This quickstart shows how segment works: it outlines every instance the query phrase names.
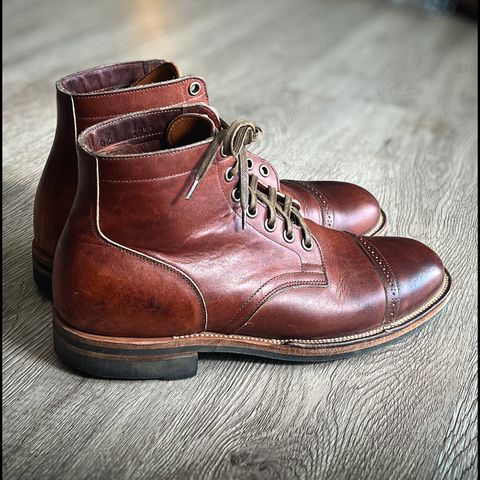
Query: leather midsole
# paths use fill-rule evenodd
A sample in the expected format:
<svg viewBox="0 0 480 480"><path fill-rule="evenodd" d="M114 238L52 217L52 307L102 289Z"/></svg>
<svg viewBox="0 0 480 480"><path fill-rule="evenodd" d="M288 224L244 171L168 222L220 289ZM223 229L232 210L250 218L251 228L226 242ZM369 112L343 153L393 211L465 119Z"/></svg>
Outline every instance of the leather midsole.
<svg viewBox="0 0 480 480"><path fill-rule="evenodd" d="M387 227L387 221L385 212L382 210L380 210L380 216L378 221L376 225L368 232L362 235L365 236L382 236L385 234Z"/></svg>

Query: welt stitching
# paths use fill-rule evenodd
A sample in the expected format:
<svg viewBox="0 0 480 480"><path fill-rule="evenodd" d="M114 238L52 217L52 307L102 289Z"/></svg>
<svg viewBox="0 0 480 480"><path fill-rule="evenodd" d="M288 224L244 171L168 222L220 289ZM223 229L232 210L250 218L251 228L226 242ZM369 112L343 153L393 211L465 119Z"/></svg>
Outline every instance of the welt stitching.
<svg viewBox="0 0 480 480"><path fill-rule="evenodd" d="M381 209L379 218L377 222L371 230L364 234L362 235L365 236L374 236L385 226L386 220L383 210L382 211Z"/></svg>
<svg viewBox="0 0 480 480"><path fill-rule="evenodd" d="M318 288L323 286L322 282L316 281L308 281L304 282L298 281L296 282L291 282L281 285L277 287L264 297L253 307L253 311L248 315L248 313L242 318L240 326L236 328L233 333L237 333L240 329L244 327L245 325L270 298L277 293L283 290L286 290L295 286L300 287L306 287L310 286ZM231 323L229 322L227 326Z"/></svg>
<svg viewBox="0 0 480 480"><path fill-rule="evenodd" d="M240 335L209 332L204 332L193 334L174 336L175 339L200 337L205 338L210 337L225 338L248 339L254 340L266 343L283 344L286 342L292 342L318 346L331 344L335 342L354 340L371 336L388 331L385 327L379 327L353 335L340 336L321 339L318 338L310 340L306 339L284 339L257 337L249 335ZM418 315L423 313L436 304L438 305L439 300L445 300L447 290L450 283L446 277L443 282L447 281L431 298L431 299L420 308ZM408 315L395 321L393 326L399 326L415 318Z"/></svg>

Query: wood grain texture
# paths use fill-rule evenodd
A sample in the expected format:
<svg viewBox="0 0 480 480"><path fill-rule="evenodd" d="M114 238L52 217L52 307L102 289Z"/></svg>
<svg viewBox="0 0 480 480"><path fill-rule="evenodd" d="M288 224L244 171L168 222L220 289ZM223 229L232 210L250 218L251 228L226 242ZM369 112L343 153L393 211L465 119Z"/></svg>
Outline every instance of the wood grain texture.
<svg viewBox="0 0 480 480"><path fill-rule="evenodd" d="M426 16L413 9L397 7L383 1L330 0L220 1L152 0L88 2L69 0L11 0L4 2L4 186L3 324L4 478L9 479L204 479L333 479L472 479L477 477L477 296L476 292L477 194L477 26L461 18ZM365 186L379 198L390 220L390 234L415 237L437 250L455 279L451 303L435 321L408 339L368 355L326 364L294 365L222 355L202 357L196 378L173 382L146 381L142 382L104 381L83 377L60 365L52 349L51 305L38 294L31 275L32 206L35 189L53 138L55 124L54 81L65 74L102 63L149 57L174 59L185 73L201 74L208 82L211 101L226 119L249 117L263 126L264 139L257 151L269 157L285 178L350 180Z"/></svg>

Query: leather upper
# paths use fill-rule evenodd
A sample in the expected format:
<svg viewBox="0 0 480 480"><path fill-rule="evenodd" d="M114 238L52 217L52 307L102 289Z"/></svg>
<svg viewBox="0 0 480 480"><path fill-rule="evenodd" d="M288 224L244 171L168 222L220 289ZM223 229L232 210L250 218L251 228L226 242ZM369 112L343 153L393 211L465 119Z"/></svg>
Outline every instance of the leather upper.
<svg viewBox="0 0 480 480"><path fill-rule="evenodd" d="M294 226L295 240L289 244L284 237L284 219L278 218L273 233L265 229L266 207L259 202L257 215L243 229L238 203L231 195L237 182L228 178L227 171L236 162L233 157L223 157L220 151L190 200L184 198L212 138L176 148L162 148L168 125L181 114L192 113L208 116L218 129L220 123L215 111L204 105L189 105L128 115L90 127L80 137L79 188L71 214L60 241L54 268L54 302L59 313L75 327L97 334L142 337L191 334L206 331L274 338L327 338L352 335L378 328L382 329L422 307L441 287L444 277L444 268L439 258L427 247L411 240L394 238L368 238L328 229L307 220L314 247L309 251L304 248L300 226ZM152 127L149 138L138 139L133 132ZM139 153L131 153L130 144L142 145ZM105 138L112 140L107 147L101 141Z"/></svg>
<svg viewBox="0 0 480 480"><path fill-rule="evenodd" d="M37 190L34 209L34 234L36 246L46 257L53 258L58 240L72 206L77 184L76 135L92 125L116 116L133 112L179 104L209 102L205 81L201 78L189 76L183 77L174 65L163 60L147 60L100 66L64 77L56 83L57 97L57 126L55 139ZM364 190L351 184L335 182L304 182L280 181L277 173L270 163L250 153L253 163L252 170L265 184L273 184L279 189L284 189L304 204L304 216L322 225L361 234L367 233L378 222L380 209L376 200ZM138 138L151 134L150 125L146 125L143 130L137 130L132 134ZM111 139L105 136L102 140L103 146L108 145Z"/></svg>

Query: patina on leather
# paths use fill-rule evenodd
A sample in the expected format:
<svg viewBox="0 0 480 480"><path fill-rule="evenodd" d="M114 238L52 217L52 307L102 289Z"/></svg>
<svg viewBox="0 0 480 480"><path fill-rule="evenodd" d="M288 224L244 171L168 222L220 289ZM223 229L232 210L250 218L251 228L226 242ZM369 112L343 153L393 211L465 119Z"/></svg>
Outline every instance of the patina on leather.
<svg viewBox="0 0 480 480"><path fill-rule="evenodd" d="M120 117L87 129L79 138L79 187L72 211L59 243L54 268L54 302L57 313L70 325L82 331L109 336L155 337L211 332L247 335L262 338L307 339L338 338L386 328L425 305L442 287L445 277L443 264L432 250L416 241L402 238L367 238L325 228L303 219L311 236L311 248L306 248L302 222L291 216L293 241L284 238L288 222L284 215L278 215L275 229L267 228L270 213L269 202L277 201L276 211L285 209L281 196L276 198L256 196L256 214L246 217L246 226L242 229L242 211L239 200L233 193L238 186L240 176L227 174L238 164L238 158L228 154L238 150L222 151L223 142L214 142L222 126L214 110L205 105L187 105L179 107L153 110ZM167 138L170 124L183 115L191 129L204 122L191 121L193 114L214 127L205 139L179 146L170 146ZM185 198L212 144L219 148L189 201ZM132 132L151 127L149 138L139 139ZM131 153L130 145L146 144L139 153ZM270 191L259 179L257 190ZM111 138L110 145L104 146L102 139Z"/></svg>

